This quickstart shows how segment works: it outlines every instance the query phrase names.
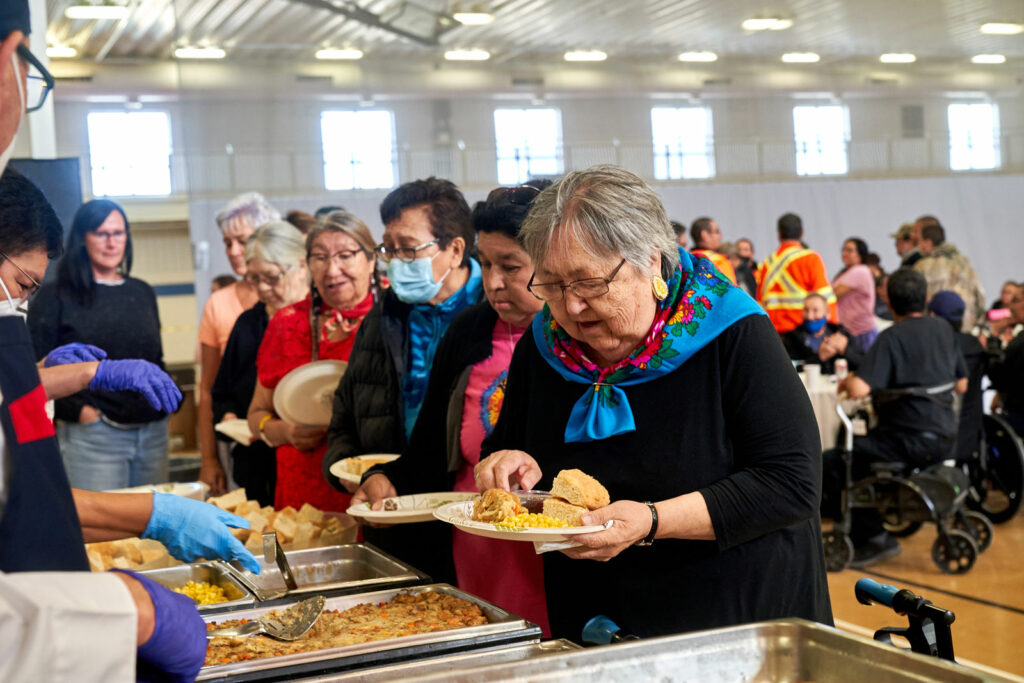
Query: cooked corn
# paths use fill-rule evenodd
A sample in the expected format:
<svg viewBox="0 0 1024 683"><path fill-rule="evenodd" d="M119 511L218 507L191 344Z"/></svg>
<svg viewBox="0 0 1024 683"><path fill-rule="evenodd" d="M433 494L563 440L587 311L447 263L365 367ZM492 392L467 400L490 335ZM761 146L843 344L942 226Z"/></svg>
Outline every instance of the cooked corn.
<svg viewBox="0 0 1024 683"><path fill-rule="evenodd" d="M175 592L183 594L189 597L198 605L213 604L228 601L226 596L222 587L205 582L196 583L190 580L185 586L178 588L172 588Z"/></svg>
<svg viewBox="0 0 1024 683"><path fill-rule="evenodd" d="M535 513L526 513L524 512L508 517L500 522L495 523L495 526L508 529L525 528L560 528L570 526L567 522L543 514Z"/></svg>

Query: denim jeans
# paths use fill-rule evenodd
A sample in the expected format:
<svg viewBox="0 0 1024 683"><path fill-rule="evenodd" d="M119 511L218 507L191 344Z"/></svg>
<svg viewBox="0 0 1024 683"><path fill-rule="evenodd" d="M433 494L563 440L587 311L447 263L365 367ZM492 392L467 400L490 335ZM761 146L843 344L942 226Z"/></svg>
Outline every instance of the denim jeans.
<svg viewBox="0 0 1024 683"><path fill-rule="evenodd" d="M166 482L168 477L168 417L163 419L123 429L111 426L102 420L84 424L58 421L57 432L65 467L72 487L96 491L129 487Z"/></svg>

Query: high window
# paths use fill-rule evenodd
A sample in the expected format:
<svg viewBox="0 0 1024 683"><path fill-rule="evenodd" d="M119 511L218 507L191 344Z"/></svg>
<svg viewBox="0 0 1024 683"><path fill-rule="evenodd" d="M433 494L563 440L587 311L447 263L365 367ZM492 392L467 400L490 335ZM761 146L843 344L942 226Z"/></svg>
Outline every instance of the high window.
<svg viewBox="0 0 1024 683"><path fill-rule="evenodd" d="M985 103L951 104L948 108L949 150L949 161L951 170L991 169L1000 166L999 130L998 111L996 105Z"/></svg>
<svg viewBox="0 0 1024 683"><path fill-rule="evenodd" d="M360 110L356 111L325 111L321 113L321 128L325 189L330 190L339 190L391 188L395 186L395 151L393 114L388 110Z"/></svg>
<svg viewBox="0 0 1024 683"><path fill-rule="evenodd" d="M715 175L712 118L710 109L705 107L656 107L651 109L652 136L654 159L654 177L659 180L699 178L709 178Z"/></svg>
<svg viewBox="0 0 1024 683"><path fill-rule="evenodd" d="M172 150L170 119L166 112L92 112L87 115L92 191L93 196L166 196L171 194L170 158Z"/></svg>
<svg viewBox="0 0 1024 683"><path fill-rule="evenodd" d="M527 109L496 109L494 113L498 183L504 185L521 184L533 177L556 175L562 171L561 117L558 108L531 108Z"/></svg>
<svg viewBox="0 0 1024 683"><path fill-rule="evenodd" d="M796 148L796 170L798 175L844 174L848 171L847 149L848 133L849 129L846 108L836 105L825 106L796 106L793 110L794 132Z"/></svg>

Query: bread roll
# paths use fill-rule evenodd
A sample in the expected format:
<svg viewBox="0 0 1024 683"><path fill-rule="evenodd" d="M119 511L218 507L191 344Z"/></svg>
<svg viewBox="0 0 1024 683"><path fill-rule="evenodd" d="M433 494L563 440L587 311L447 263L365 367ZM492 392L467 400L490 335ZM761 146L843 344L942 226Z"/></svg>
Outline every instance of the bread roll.
<svg viewBox="0 0 1024 683"><path fill-rule="evenodd" d="M563 470L555 477L551 490L552 495L563 499L575 505L591 510L606 506L610 503L610 497L608 491L597 480L578 469Z"/></svg>
<svg viewBox="0 0 1024 683"><path fill-rule="evenodd" d="M559 498L549 498L544 500L542 511L543 514L566 522L571 526L582 526L581 516L590 511L586 508L570 504Z"/></svg>

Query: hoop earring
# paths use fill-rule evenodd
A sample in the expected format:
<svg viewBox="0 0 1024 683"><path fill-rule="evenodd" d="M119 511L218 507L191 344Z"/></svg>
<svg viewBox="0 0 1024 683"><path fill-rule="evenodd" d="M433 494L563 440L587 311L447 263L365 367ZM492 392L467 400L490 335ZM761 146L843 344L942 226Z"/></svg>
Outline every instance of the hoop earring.
<svg viewBox="0 0 1024 683"><path fill-rule="evenodd" d="M652 290L655 298L661 301L665 300L668 295L668 286L665 280L656 274L651 279Z"/></svg>

